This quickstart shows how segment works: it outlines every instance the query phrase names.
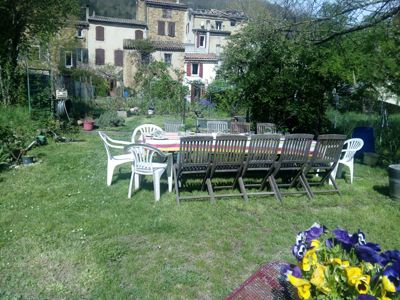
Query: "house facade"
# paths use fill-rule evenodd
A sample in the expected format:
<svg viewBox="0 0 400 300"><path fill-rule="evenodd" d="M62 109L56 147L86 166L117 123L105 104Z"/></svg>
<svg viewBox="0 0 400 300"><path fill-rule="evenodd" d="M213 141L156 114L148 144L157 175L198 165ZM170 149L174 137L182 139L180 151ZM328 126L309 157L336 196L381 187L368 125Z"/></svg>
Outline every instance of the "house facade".
<svg viewBox="0 0 400 300"><path fill-rule="evenodd" d="M171 75L176 76L172 69L178 69L185 73L183 82L191 87L191 99L198 98L207 86L214 80L218 67L221 62L220 56L229 36L239 29L244 19L244 14L236 11L204 10L193 10L179 0L136 0L136 19L126 19L97 16L93 13L90 17L88 7L86 11L86 19L77 23L77 38L81 40L82 48L74 54L67 53L64 59L66 67L72 67L85 63L94 68L100 68L104 66L112 66L123 73L123 85L131 88L135 88L134 78L140 64L145 60L155 60L164 62L171 67ZM147 57L143 57L138 40L148 40L152 44L153 52ZM77 63L73 64L74 56Z"/></svg>

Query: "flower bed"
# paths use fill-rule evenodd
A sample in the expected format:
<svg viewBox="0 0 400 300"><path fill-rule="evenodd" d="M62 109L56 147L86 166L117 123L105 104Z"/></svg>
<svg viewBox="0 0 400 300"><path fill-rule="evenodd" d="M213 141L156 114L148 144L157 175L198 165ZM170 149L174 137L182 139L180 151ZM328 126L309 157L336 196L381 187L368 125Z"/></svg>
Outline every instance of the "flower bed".
<svg viewBox="0 0 400 300"><path fill-rule="evenodd" d="M400 283L400 250L381 251L379 244L367 242L365 238L365 234L361 231L351 234L342 229L335 229L330 234L325 227L315 223L313 226L297 235L295 244L291 250L298 261L298 265L289 265L285 273L290 283L297 288L297 292L300 299L384 299L399 299Z"/></svg>

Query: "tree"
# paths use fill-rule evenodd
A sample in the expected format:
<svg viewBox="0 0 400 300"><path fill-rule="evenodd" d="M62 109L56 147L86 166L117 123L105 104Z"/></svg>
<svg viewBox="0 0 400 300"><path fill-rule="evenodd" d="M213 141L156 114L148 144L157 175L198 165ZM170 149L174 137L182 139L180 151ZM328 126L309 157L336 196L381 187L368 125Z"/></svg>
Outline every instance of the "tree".
<svg viewBox="0 0 400 300"><path fill-rule="evenodd" d="M18 100L15 92L19 87L21 83L21 78L19 72L18 64L21 52L29 48L35 40L47 40L57 32L65 23L68 17L78 13L79 9L77 0L1 0L0 6L0 81L1 95L3 99L3 105L16 104Z"/></svg>

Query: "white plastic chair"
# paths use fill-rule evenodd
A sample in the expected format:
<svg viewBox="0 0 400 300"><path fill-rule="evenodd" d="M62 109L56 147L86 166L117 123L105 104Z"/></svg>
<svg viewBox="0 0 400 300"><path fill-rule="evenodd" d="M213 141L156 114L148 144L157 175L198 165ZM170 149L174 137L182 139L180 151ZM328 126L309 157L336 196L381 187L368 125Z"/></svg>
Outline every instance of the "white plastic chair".
<svg viewBox="0 0 400 300"><path fill-rule="evenodd" d="M354 182L353 181L354 167L354 156L356 153L358 151L363 147L364 143L362 139L358 138L351 138L353 139L346 140L344 144L344 149L342 150L342 154L335 168L332 172L332 177L336 178L337 171L340 164L348 166L350 170L350 183Z"/></svg>
<svg viewBox="0 0 400 300"><path fill-rule="evenodd" d="M132 143L136 143L140 141L143 141L143 135L155 133L153 132L158 131L163 132L162 128L159 127L159 126L152 124L144 124L135 128L135 129L133 132L131 139ZM139 132L139 137L137 137L137 136Z"/></svg>
<svg viewBox="0 0 400 300"><path fill-rule="evenodd" d="M228 122L224 121L207 121L207 132L210 133L217 133L219 132L223 133L228 132Z"/></svg>
<svg viewBox="0 0 400 300"><path fill-rule="evenodd" d="M126 163L131 163L133 159L131 154L127 154L113 155L110 148L115 149L124 149L124 146L131 144L130 142L117 140L112 139L103 132L99 131L98 133L103 141L107 154L108 161L107 162L107 185L110 186L112 182L113 173L115 168L119 165Z"/></svg>
<svg viewBox="0 0 400 300"><path fill-rule="evenodd" d="M153 177L154 192L155 196L155 201L159 201L160 197L160 178L166 169L167 170L168 178L168 188L169 192L172 192L172 154L166 154L162 152L158 149L148 145L144 144L132 144L125 147L126 151L129 152L132 158L132 170L130 182L129 186L128 197L131 198L132 192L132 186L134 181L135 190L139 189L140 183L140 175L152 175ZM164 159L163 162L154 162L154 157L159 157Z"/></svg>

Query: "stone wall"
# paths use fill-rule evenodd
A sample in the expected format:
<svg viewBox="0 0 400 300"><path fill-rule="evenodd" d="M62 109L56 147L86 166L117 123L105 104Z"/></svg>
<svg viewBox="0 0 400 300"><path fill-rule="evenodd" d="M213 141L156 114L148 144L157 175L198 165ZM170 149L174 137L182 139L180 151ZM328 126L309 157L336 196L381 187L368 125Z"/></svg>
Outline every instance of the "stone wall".
<svg viewBox="0 0 400 300"><path fill-rule="evenodd" d="M147 36L153 40L170 41L179 42L184 42L185 34L185 16L188 11L184 10L171 9L171 18L163 18L163 8L159 7L153 7L149 6L147 9L147 23L149 32ZM168 22L175 22L175 36L171 37L167 35L158 35L158 21L164 21L165 25L166 33L167 33Z"/></svg>

